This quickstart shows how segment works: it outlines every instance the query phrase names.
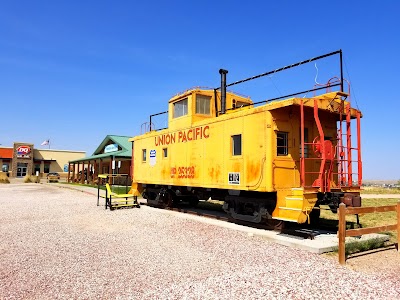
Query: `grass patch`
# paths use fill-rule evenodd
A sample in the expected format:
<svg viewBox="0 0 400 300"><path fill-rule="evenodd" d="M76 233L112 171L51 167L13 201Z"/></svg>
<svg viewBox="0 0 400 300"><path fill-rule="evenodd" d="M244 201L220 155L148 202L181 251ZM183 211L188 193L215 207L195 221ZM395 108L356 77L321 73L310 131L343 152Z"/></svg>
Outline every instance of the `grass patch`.
<svg viewBox="0 0 400 300"><path fill-rule="evenodd" d="M381 239L371 239L369 240L346 243L345 250L345 255L348 255L356 253L361 252L367 251L373 249L381 248L385 246L385 241Z"/></svg>
<svg viewBox="0 0 400 300"><path fill-rule="evenodd" d="M363 187L362 191L361 189L361 194L400 194L400 189L398 188L388 188L370 187Z"/></svg>
<svg viewBox="0 0 400 300"><path fill-rule="evenodd" d="M391 212L377 213L359 214L359 221L363 228L381 226L395 224L397 221L396 211ZM320 225L331 228L338 231L338 215L331 212L327 206L322 205L321 208ZM381 206L392 205L396 205L399 199L362 199L362 207ZM356 219L356 215L346 215L346 228L349 229L357 228ZM390 238L389 242L393 243L397 242L397 231L389 231L387 232L380 232L383 234L387 234Z"/></svg>

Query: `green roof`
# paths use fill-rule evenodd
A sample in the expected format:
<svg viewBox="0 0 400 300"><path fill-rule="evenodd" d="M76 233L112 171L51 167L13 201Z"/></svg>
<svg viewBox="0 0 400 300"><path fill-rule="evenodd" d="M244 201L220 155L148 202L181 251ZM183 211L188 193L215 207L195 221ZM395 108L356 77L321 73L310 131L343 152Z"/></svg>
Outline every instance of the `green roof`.
<svg viewBox="0 0 400 300"><path fill-rule="evenodd" d="M86 157L70 161L70 163L86 161L92 160L109 157L122 158L132 158L132 143L127 140L132 137L128 136L107 135L94 152L91 156ZM107 153L103 153L104 149L106 145L110 144L110 142L117 144L122 149L117 151Z"/></svg>

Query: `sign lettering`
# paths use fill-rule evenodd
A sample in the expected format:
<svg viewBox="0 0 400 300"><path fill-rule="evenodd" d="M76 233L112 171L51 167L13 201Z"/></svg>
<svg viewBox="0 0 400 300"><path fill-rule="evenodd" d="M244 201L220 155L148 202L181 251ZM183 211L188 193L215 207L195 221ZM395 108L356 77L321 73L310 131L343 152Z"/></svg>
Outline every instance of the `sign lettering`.
<svg viewBox="0 0 400 300"><path fill-rule="evenodd" d="M194 178L195 176L195 167L193 166L185 167L181 166L183 167L171 167L171 173L170 171L171 178L176 178L176 176L177 174L177 178Z"/></svg>
<svg viewBox="0 0 400 300"><path fill-rule="evenodd" d="M209 126L199 126L201 127L197 127L186 130L183 130L176 132L169 133L161 135L155 137L155 146L160 146L172 144L177 143L182 143L195 140L209 138Z"/></svg>
<svg viewBox="0 0 400 300"><path fill-rule="evenodd" d="M231 185L239 185L240 183L240 173L238 172L229 172L228 175L228 184Z"/></svg>
<svg viewBox="0 0 400 300"><path fill-rule="evenodd" d="M22 158L28 158L31 156L29 155L31 152L31 147L26 145L21 145L23 146L20 146L16 149L17 153L17 157Z"/></svg>

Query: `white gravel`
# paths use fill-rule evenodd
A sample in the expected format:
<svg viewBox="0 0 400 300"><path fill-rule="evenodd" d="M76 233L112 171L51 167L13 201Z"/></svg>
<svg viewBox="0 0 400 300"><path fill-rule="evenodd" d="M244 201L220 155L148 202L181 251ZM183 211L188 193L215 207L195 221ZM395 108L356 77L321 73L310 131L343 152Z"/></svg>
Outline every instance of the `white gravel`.
<svg viewBox="0 0 400 300"><path fill-rule="evenodd" d="M184 215L174 214L148 207L110 211L96 205L97 197L80 192L39 184L2 184L0 190L0 299L317 299L400 299L400 278L361 274L341 266L336 262L311 253L271 243L259 238L229 229L192 220L185 219Z"/></svg>

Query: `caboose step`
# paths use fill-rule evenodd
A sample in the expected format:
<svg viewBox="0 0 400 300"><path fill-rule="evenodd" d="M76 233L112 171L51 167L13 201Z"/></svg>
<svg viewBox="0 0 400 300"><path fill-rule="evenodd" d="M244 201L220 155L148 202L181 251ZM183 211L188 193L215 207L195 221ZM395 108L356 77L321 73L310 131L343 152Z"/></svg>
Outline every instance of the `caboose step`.
<svg viewBox="0 0 400 300"><path fill-rule="evenodd" d="M287 218L279 217L272 217L272 219L284 221L291 222L297 222L297 220Z"/></svg>
<svg viewBox="0 0 400 300"><path fill-rule="evenodd" d="M303 196L304 192L304 189L302 188L292 188L291 191L292 196Z"/></svg>
<svg viewBox="0 0 400 300"><path fill-rule="evenodd" d="M287 207L279 207L279 209L284 210L290 210L297 211L301 211L303 210L299 208Z"/></svg>
<svg viewBox="0 0 400 300"><path fill-rule="evenodd" d="M303 220L305 215L301 209L291 208L283 207L279 207L278 209L278 213L274 216L272 217L275 219L285 219L286 221L297 222L302 223L302 219Z"/></svg>
<svg viewBox="0 0 400 300"><path fill-rule="evenodd" d="M296 196L286 196L285 199L287 200L291 200L295 201L296 200L303 201L303 197L299 196L295 197Z"/></svg>
<svg viewBox="0 0 400 300"><path fill-rule="evenodd" d="M111 206L114 207L128 207L135 206L139 206L139 205L135 203L131 204L118 204L112 203Z"/></svg>
<svg viewBox="0 0 400 300"><path fill-rule="evenodd" d="M303 197L298 197L300 196L295 197L291 196L286 196L285 199L285 207L290 208L294 208L301 209L303 206Z"/></svg>

